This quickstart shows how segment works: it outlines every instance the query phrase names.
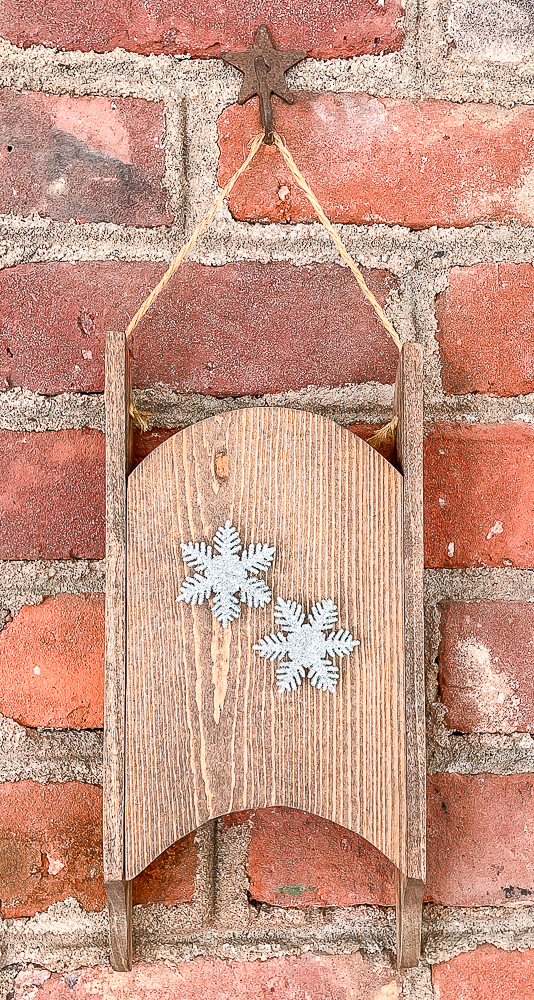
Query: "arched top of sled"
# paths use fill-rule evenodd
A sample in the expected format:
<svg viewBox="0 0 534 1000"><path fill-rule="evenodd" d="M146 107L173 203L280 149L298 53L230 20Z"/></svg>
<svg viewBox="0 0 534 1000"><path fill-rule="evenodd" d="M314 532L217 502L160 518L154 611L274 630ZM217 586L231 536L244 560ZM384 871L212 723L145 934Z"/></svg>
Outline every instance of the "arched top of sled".
<svg viewBox="0 0 534 1000"><path fill-rule="evenodd" d="M362 452L368 449L379 456L378 467L383 463L392 464L365 441L346 428L325 416L287 407L249 407L234 410L199 421L176 433L184 437L196 435L205 427L211 435L210 426L219 428L222 451L218 453L217 464L213 471L217 481L228 478L229 471L225 456L223 435L232 433L242 424L248 424L252 419L259 430L263 425L263 418L269 426L273 426L273 417L276 426L283 426L292 414L296 419L300 415L306 417L300 432L305 433L309 426L308 418L312 418L314 427L322 425L327 432L329 427L332 433L338 432L340 438L346 435ZM172 435L150 452L136 467L130 474L130 478L138 479L143 477L148 466L154 462L160 462L164 454L174 450L173 440L176 435Z"/></svg>

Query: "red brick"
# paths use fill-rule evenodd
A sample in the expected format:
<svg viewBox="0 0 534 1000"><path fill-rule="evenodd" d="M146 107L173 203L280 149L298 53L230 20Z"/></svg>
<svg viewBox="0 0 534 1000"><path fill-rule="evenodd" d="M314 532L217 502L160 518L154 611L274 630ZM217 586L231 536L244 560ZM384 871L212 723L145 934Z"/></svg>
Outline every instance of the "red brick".
<svg viewBox="0 0 534 1000"><path fill-rule="evenodd" d="M118 977L108 968L83 968L73 990L77 999L114 996L119 1000L218 1000L231 997L235 1000L270 1000L274 997L284 1000L397 1000L400 996L400 975L383 961L367 961L357 954L335 956L309 955L298 958L288 957L259 962L235 962L216 959L180 962L174 968L162 963L135 966L133 970ZM73 993L62 975L54 973L44 984L39 993L39 1000L72 1000Z"/></svg>
<svg viewBox="0 0 534 1000"><path fill-rule="evenodd" d="M39 606L25 606L0 634L0 712L23 725L71 728L97 728L103 725L104 651L104 594L75 595L62 594L45 599Z"/></svg>
<svg viewBox="0 0 534 1000"><path fill-rule="evenodd" d="M436 774L428 777L428 816L427 839L428 861L427 900L444 905L477 906L532 903L534 895L534 858L532 852L532 840L534 832L534 775L470 775Z"/></svg>
<svg viewBox="0 0 534 1000"><path fill-rule="evenodd" d="M534 426L519 422L485 426L454 424L435 425L425 436L425 564L430 567L503 566L530 567L534 565L534 480L531 469L534 452Z"/></svg>
<svg viewBox="0 0 534 1000"><path fill-rule="evenodd" d="M102 910L105 904L102 874L102 791L98 787L74 782L44 785L29 781L0 784L0 899L2 903L0 914L3 918L30 916L47 909L51 904L74 896L85 910Z"/></svg>
<svg viewBox="0 0 534 1000"><path fill-rule="evenodd" d="M0 784L0 914L3 918L30 916L72 896L87 910L102 910L105 905L102 858L102 791L99 787L74 782L44 785L29 781ZM193 897L198 849L194 833L168 849L133 882L133 897L135 905L161 904L170 906L189 901Z"/></svg>
<svg viewBox="0 0 534 1000"><path fill-rule="evenodd" d="M506 952L491 945L483 945L475 950L460 954L445 963L434 966L432 976L436 1000L534 1000L534 950Z"/></svg>
<svg viewBox="0 0 534 1000"><path fill-rule="evenodd" d="M254 31L262 23L269 24L274 44L277 48L302 50L317 58L340 58L394 51L400 48L403 37L401 18L404 10L401 0L385 0L383 7L366 0L341 0L318 5L310 0L294 0L289 4L276 0L243 4L236 0L228 0L223 4L212 5L206 0L181 0L179 7L167 0L133 1L126 6L105 0L96 5L81 5L73 0L63 0L52 7L43 0L34 3L5 0L0 13L0 35L19 45L41 44L64 49L108 51L118 47L143 53L188 53L197 58L214 58L226 49L244 50L251 44Z"/></svg>
<svg viewBox="0 0 534 1000"><path fill-rule="evenodd" d="M159 428L153 428L145 432L138 427L134 427L133 440L133 463L136 467L146 457L161 444L170 437L177 433L177 429Z"/></svg>
<svg viewBox="0 0 534 1000"><path fill-rule="evenodd" d="M141 226L156 226L172 222L173 217L167 206L167 195L162 186L165 164L162 143L165 133L164 105L130 98L112 100L98 97L73 97L4 90L0 92L1 121L0 126L0 212L27 215L33 212L62 221L103 222Z"/></svg>
<svg viewBox="0 0 534 1000"><path fill-rule="evenodd" d="M159 381L175 389L218 395L256 394L302 388L312 384L332 386L353 382L394 382L398 351L373 314L348 269L333 265L296 266L283 262L263 264L241 263L209 268L198 264L183 264L132 338L133 387L148 387ZM91 392L103 391L105 330L123 328L163 274L164 265L108 262L69 264L26 264L0 274L0 295L5 302L5 318L0 321L0 376L7 386L23 386L37 392L53 394L71 390ZM382 305L399 283L388 271L372 270L365 275Z"/></svg>
<svg viewBox="0 0 534 1000"><path fill-rule="evenodd" d="M0 431L0 461L3 473L0 489L0 559L68 558L99 558L104 556L104 435L100 432L86 429L81 431L39 432L22 432Z"/></svg>
<svg viewBox="0 0 534 1000"><path fill-rule="evenodd" d="M453 730L465 732L495 732L534 731L534 679L532 668L534 653L534 604L522 602L489 601L485 602L446 602L441 605L441 641L439 651L439 678L440 696L447 709L446 724Z"/></svg>
<svg viewBox="0 0 534 1000"><path fill-rule="evenodd" d="M522 106L511 110L484 104L456 104L439 101L411 101L374 97L364 94L299 94L294 105L277 107L277 130L284 136L297 164L329 216L334 222L362 224L385 223L420 228L435 226L467 226L475 222L518 220L530 226L534 220L534 202L530 189L534 155L531 139L534 123L534 107ZM274 147L263 145L246 174L237 182L229 199L234 218L251 221L301 222L315 220L313 211ZM219 118L220 182L225 183L243 161L243 151L259 127L257 104L252 101L244 107L232 104Z"/></svg>
<svg viewBox="0 0 534 1000"><path fill-rule="evenodd" d="M274 808L234 814L225 820L227 825L246 823L250 830L247 870L250 878L250 893L255 900L272 904L296 907L335 905L348 906L359 904L392 905L395 901L395 867L377 849L357 835L316 816L285 808Z"/></svg>
<svg viewBox="0 0 534 1000"><path fill-rule="evenodd" d="M194 895L196 867L198 856L198 849L195 841L196 833L195 831L166 850L134 880L132 889L134 905L146 906L156 904L171 906L190 901Z"/></svg>
<svg viewBox="0 0 534 1000"><path fill-rule="evenodd" d="M453 268L449 275L449 287L436 298L437 334L441 352L443 386L445 391L452 394L485 393L495 396L512 396L534 392L534 322L532 312L532 302L534 295L534 267L530 264L499 263Z"/></svg>

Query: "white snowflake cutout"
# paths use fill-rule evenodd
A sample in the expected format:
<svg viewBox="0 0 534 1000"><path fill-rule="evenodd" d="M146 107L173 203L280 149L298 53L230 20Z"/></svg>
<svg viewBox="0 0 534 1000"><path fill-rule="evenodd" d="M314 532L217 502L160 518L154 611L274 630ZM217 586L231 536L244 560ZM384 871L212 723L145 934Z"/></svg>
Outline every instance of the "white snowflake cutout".
<svg viewBox="0 0 534 1000"><path fill-rule="evenodd" d="M276 671L278 691L294 690L301 685L306 669L312 686L334 693L339 677L339 668L326 656L344 656L350 654L356 645L361 645L347 630L340 629L325 636L324 632L338 621L337 605L329 599L316 603L310 610L307 624L300 604L283 600L279 596L275 609L275 621L283 630L266 636L254 647L265 659L281 661L286 654L289 659L282 661Z"/></svg>
<svg viewBox="0 0 534 1000"><path fill-rule="evenodd" d="M261 543L251 544L244 551L240 536L229 520L218 529L212 541L217 554L213 554L212 547L204 542L181 543L184 561L198 570L193 576L186 576L177 600L199 606L214 593L213 612L216 618L225 628L240 615L240 601L252 608L265 607L271 600L271 590L254 574L269 569L274 557L275 547Z"/></svg>

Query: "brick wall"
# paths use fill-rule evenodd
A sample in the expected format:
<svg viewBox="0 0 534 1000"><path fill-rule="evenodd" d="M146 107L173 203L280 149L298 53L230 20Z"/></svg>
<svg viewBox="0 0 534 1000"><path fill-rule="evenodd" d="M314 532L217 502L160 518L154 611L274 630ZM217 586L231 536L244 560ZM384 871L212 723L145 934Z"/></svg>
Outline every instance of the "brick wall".
<svg viewBox="0 0 534 1000"><path fill-rule="evenodd" d="M0 340L0 624L0 1000L25 1000L116 995L109 967L100 839L104 597L103 349L106 328L124 326L238 163L257 128L257 104L236 107L240 76L216 58L222 49L247 45L257 24L268 21L277 46L308 49L312 57L291 73L295 106L276 105L277 125L402 337L423 343L425 351L425 574L428 724L428 879L424 917L424 952L419 968L400 976L394 969L394 885L391 864L360 838L314 817L276 808L226 817L173 846L134 882L135 969L119 981L123 1000L176 997L389 998L488 1000L534 997L534 593L533 589L534 293L534 17L528 0L505 3L456 0L361 0L248 3L80 3L6 0L0 14L1 295ZM365 437L390 418L396 353L273 149L265 147L132 342L136 406L150 414L150 427L134 441L138 461L177 428L236 406L282 404L323 413Z"/></svg>

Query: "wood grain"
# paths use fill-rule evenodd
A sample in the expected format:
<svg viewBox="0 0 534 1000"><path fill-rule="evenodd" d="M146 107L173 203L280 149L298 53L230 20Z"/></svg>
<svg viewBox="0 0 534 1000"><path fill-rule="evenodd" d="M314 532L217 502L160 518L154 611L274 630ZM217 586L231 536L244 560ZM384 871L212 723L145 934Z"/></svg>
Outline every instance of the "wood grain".
<svg viewBox="0 0 534 1000"><path fill-rule="evenodd" d="M109 881L105 883L109 920L111 965L114 971L122 972L131 971L132 964L132 883L122 879L115 881Z"/></svg>
<svg viewBox="0 0 534 1000"><path fill-rule="evenodd" d="M130 476L128 491L128 679L126 697L126 877L131 880L170 844L214 817L241 809L285 805L322 816L364 836L406 874L406 763L403 616L402 476L377 453L348 431L321 417L301 411L257 408L231 412L189 427L159 446ZM176 600L186 573L179 542L210 540L229 517L244 541L277 544L274 566L262 576L273 590L273 602L264 611L242 607L241 617L225 631L216 622L207 603L197 608ZM274 604L277 596L300 601L307 612L318 599L333 598L340 609L338 627L348 628L362 644L340 662L340 680L335 694L318 691L306 681L295 693L278 693L274 665L251 648L264 635L275 631Z"/></svg>
<svg viewBox="0 0 534 1000"><path fill-rule="evenodd" d="M424 894L424 884L422 880L407 877L401 872L397 872L396 901L397 947L397 967L401 969L416 967L419 963L421 948L422 913Z"/></svg>
<svg viewBox="0 0 534 1000"><path fill-rule="evenodd" d="M131 423L129 413L130 396L128 354L123 333L111 332L107 334L105 398L106 414L106 584L105 663L103 797L103 848L104 874L110 918L112 965L118 970L131 969L131 894L124 881L124 775L126 660L126 557L127 481L131 466Z"/></svg>
<svg viewBox="0 0 534 1000"><path fill-rule="evenodd" d="M426 762L425 737L424 646L423 587L423 443L422 346L410 343L403 346L397 372L395 392L395 411L398 417L396 444L398 464L403 474L404 489L403 496L404 599L405 645L406 749L407 866L406 873L400 872L397 888L397 963L399 968L418 966L420 954L423 895L426 876Z"/></svg>
<svg viewBox="0 0 534 1000"><path fill-rule="evenodd" d="M395 393L395 409L398 417L397 438L397 459L403 475L404 488L403 505L404 588L406 713L407 785L407 876L426 881L426 759L425 736L424 642L423 583L424 554L423 549L423 412L422 389L422 346L409 342L403 346L398 368Z"/></svg>

